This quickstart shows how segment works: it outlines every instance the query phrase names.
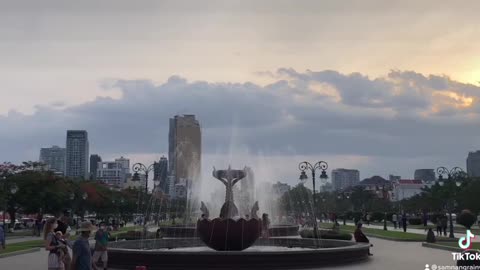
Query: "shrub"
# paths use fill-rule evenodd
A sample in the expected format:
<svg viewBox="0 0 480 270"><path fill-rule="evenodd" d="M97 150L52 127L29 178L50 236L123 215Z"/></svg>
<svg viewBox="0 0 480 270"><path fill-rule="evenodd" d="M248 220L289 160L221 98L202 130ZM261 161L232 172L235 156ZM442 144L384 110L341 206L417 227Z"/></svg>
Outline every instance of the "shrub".
<svg viewBox="0 0 480 270"><path fill-rule="evenodd" d="M413 217L409 219L409 224L412 225L421 225L422 223L422 219L418 217Z"/></svg>
<svg viewBox="0 0 480 270"><path fill-rule="evenodd" d="M462 210L460 214L457 218L457 223L462 225L466 227L468 229L470 229L473 224L475 223L476 219L475 215L469 210L465 209L466 210Z"/></svg>
<svg viewBox="0 0 480 270"><path fill-rule="evenodd" d="M352 235L349 233L337 233L330 230L320 230L318 231L320 239L327 239L342 240L346 240L348 241L352 240ZM300 231L301 238L314 238L314 235L313 230L304 230Z"/></svg>

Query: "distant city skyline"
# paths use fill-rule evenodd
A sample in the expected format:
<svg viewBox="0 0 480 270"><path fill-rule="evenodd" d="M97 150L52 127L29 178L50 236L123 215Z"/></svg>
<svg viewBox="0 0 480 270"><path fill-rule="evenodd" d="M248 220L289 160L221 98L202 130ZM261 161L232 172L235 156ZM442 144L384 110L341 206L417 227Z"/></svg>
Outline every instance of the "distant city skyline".
<svg viewBox="0 0 480 270"><path fill-rule="evenodd" d="M250 166L258 179L298 179L296 165L301 161L327 160L331 168L354 168L359 170L361 178L377 175L387 178L391 174L413 179L414 169L461 166L464 170L467 152L480 150L480 62L478 56L480 2L468 0L461 5L453 1L440 4L432 0L399 2L394 4L376 0L354 1L304 1L301 5L292 0L238 1L144 1L106 0L99 4L93 1L77 2L66 5L49 0L43 5L28 0L5 2L0 10L0 23L9 27L0 28L0 79L2 83L0 105L0 161L37 160L39 148L63 144L65 129L88 130L91 150L108 160L124 155L134 161L152 163L168 153L169 118L174 115L194 114L202 123L202 176L210 177L211 166Z"/></svg>

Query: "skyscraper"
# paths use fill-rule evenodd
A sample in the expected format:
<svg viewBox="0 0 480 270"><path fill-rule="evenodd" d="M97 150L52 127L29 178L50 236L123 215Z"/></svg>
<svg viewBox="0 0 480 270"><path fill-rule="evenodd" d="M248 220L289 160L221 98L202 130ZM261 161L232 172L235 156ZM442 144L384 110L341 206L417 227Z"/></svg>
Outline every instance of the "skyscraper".
<svg viewBox="0 0 480 270"><path fill-rule="evenodd" d="M174 175L175 183L178 183L180 179L189 179L189 186L194 185L196 181L201 175L201 130L199 122L195 119L195 115L186 115L180 116L178 115L170 119L169 138L169 172L173 177Z"/></svg>
<svg viewBox="0 0 480 270"><path fill-rule="evenodd" d="M360 181L359 172L358 170L346 169L341 168L339 169L334 169L331 174L332 176L332 181L333 187L335 190L339 190L358 184Z"/></svg>
<svg viewBox="0 0 480 270"><path fill-rule="evenodd" d="M98 162L101 162L102 160L102 158L97 154L92 154L90 157L90 179L95 180L97 177Z"/></svg>
<svg viewBox="0 0 480 270"><path fill-rule="evenodd" d="M470 177L480 177L480 149L479 151L473 152L469 152L467 159L467 172Z"/></svg>
<svg viewBox="0 0 480 270"><path fill-rule="evenodd" d="M168 168L168 161L166 157L162 156L159 161L160 162L154 162L154 181L159 181L159 186L161 190L165 193L169 193Z"/></svg>
<svg viewBox="0 0 480 270"><path fill-rule="evenodd" d="M122 157L118 159L115 159L115 161L107 161L98 163L99 166L97 170L97 180L105 183L109 185L117 188L121 188L127 186L127 180L129 177L129 166L130 160Z"/></svg>
<svg viewBox="0 0 480 270"><path fill-rule="evenodd" d="M89 155L89 148L88 135L87 131L83 130L67 130L66 149L66 171L65 176L76 179L88 179Z"/></svg>
<svg viewBox="0 0 480 270"><path fill-rule="evenodd" d="M427 183L432 183L436 181L435 173L434 169L416 169L414 173L414 180L421 180Z"/></svg>
<svg viewBox="0 0 480 270"><path fill-rule="evenodd" d="M65 156L66 152L65 148L62 148L58 146L51 146L53 147L45 148L41 148L40 153L39 161L47 165L47 169L55 172L56 173L63 175L65 172Z"/></svg>

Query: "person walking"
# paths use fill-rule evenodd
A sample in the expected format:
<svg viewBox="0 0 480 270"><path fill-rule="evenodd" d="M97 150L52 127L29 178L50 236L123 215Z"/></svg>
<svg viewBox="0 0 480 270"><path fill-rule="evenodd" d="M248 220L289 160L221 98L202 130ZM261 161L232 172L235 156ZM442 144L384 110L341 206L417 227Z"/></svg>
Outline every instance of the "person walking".
<svg viewBox="0 0 480 270"><path fill-rule="evenodd" d="M99 259L101 258L103 265L103 269L105 270L107 269L108 261L108 256L107 247L110 236L110 234L106 229L106 223L104 222L100 222L100 229L96 232L95 237L95 250L93 256L93 262L94 264L98 263Z"/></svg>
<svg viewBox="0 0 480 270"><path fill-rule="evenodd" d="M438 216L436 222L436 228L437 236L441 236L442 234L442 217L440 216Z"/></svg>
<svg viewBox="0 0 480 270"><path fill-rule="evenodd" d="M2 250L6 248L5 241L5 233L6 233L4 229L3 230L3 225L1 225L0 228L0 250Z"/></svg>
<svg viewBox="0 0 480 270"><path fill-rule="evenodd" d="M69 223L70 225L70 214L68 211L64 211L63 214L57 221L58 226L54 229L54 232L61 232L61 233L66 241L68 242L68 240L70 236L70 228ZM71 260L71 256L67 249L65 256L63 256L64 266L65 264L65 270L70 270Z"/></svg>
<svg viewBox="0 0 480 270"><path fill-rule="evenodd" d="M60 243L55 235L54 231L58 226L56 218L51 218L46 221L44 232L44 236L45 250L49 251L48 258L48 270L61 270L66 269L62 260L61 261L59 250L66 247Z"/></svg>
<svg viewBox="0 0 480 270"><path fill-rule="evenodd" d="M394 229L398 229L397 228L398 217L396 213L393 213L392 218L392 222L394 226Z"/></svg>
<svg viewBox="0 0 480 270"><path fill-rule="evenodd" d="M402 218L402 223L403 231L406 232L407 230L407 217L405 213L403 213Z"/></svg>
<svg viewBox="0 0 480 270"><path fill-rule="evenodd" d="M75 242L73 246L73 252L71 268L73 270L98 270L92 259L92 255L89 242L89 238L91 234L91 232L95 230L94 226L90 222L86 221L81 223L77 232L81 233L80 237Z"/></svg>

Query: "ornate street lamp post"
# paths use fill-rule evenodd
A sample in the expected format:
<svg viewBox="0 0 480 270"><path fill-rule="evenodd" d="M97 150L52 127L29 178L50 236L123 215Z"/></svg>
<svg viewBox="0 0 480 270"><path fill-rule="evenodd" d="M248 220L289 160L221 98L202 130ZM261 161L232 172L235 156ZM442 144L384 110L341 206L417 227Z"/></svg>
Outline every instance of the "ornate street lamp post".
<svg viewBox="0 0 480 270"><path fill-rule="evenodd" d="M143 173L145 176L145 198L146 214L143 221L144 232L144 236L146 236L147 230L147 222L150 216L150 212L148 210L148 179L149 173L153 171L154 169L154 164L149 164L151 165L147 166L141 163L135 163L132 168L134 175L132 180L135 181L140 181L139 173Z"/></svg>
<svg viewBox="0 0 480 270"><path fill-rule="evenodd" d="M439 185L442 186L450 184L451 188L447 194L447 209L449 213L449 238L454 238L454 230L453 225L452 210L456 194L456 188L461 186L462 182L467 176L464 170L458 167L455 167L450 170L442 166L437 168L438 180ZM444 175L446 175L447 179L444 178Z"/></svg>
<svg viewBox="0 0 480 270"><path fill-rule="evenodd" d="M13 183L12 184L8 184L7 180L6 176L2 177L3 181L3 189L5 192L3 217L3 221L4 235L6 240L6 235L8 230L6 224L6 216L8 205L8 196L14 195L18 190L17 186ZM11 219L10 222L11 224Z"/></svg>
<svg viewBox="0 0 480 270"><path fill-rule="evenodd" d="M316 201L315 178L315 174L316 170L321 170L320 180L328 179L328 177L326 173L326 169L328 168L328 164L324 161L320 161L316 163L313 165L310 163L306 161L299 163L299 169L301 172L299 179L303 184L307 181L308 177L306 173L307 170L310 170L312 175L313 189L313 205L312 209L314 222L314 235L315 239L318 239L318 228L315 205L316 207Z"/></svg>
<svg viewBox="0 0 480 270"><path fill-rule="evenodd" d="M337 197L340 200L349 200L350 198L350 194L345 192L340 193ZM346 211L344 211L343 216L343 225L346 225Z"/></svg>

